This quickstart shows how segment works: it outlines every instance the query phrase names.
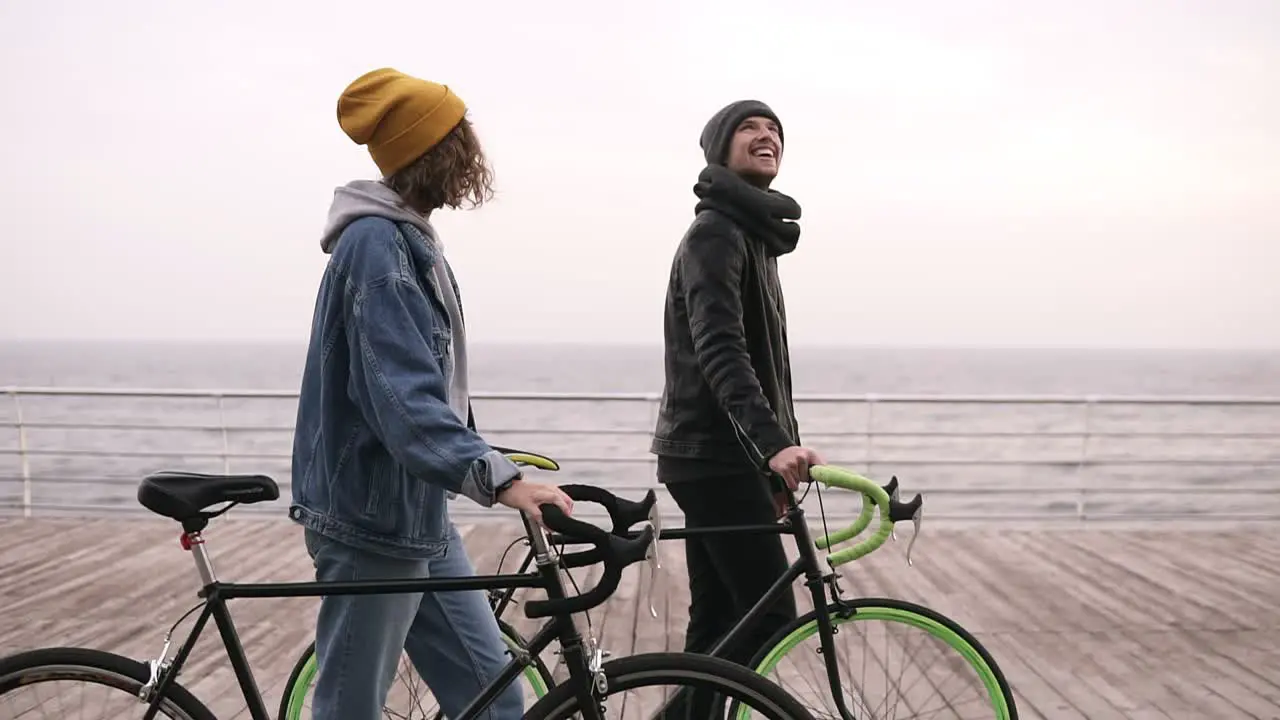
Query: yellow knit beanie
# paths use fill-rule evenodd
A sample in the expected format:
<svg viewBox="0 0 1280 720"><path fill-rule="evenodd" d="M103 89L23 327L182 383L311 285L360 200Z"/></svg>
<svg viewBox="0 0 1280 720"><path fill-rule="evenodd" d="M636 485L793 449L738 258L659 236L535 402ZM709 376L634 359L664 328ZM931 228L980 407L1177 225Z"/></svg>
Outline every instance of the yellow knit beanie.
<svg viewBox="0 0 1280 720"><path fill-rule="evenodd" d="M374 161L384 176L389 176L414 161L444 138L464 116L467 106L446 86L410 76L390 68L381 68L362 75L347 87L338 100L337 115L342 130L357 144L367 146Z"/></svg>

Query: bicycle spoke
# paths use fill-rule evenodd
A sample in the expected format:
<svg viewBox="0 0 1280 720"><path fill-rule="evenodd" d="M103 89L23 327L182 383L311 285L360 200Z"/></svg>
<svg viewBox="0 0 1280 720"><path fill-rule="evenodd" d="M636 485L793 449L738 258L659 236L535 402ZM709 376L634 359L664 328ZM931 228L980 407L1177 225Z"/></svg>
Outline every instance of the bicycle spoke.
<svg viewBox="0 0 1280 720"><path fill-rule="evenodd" d="M842 693L847 709L860 719L895 720L910 718L944 718L960 720L990 720L997 717L981 675L958 650L927 631L914 625L856 614L847 620L840 620L834 639ZM819 651L820 634L815 632L787 651L768 675L812 709L815 716L839 718L833 690L829 685L825 658Z"/></svg>

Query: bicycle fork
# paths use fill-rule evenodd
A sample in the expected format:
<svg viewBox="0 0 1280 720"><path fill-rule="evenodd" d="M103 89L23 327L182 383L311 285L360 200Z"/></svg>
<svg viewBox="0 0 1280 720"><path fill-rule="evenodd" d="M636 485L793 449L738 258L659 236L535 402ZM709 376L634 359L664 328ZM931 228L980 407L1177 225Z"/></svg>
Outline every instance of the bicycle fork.
<svg viewBox="0 0 1280 720"><path fill-rule="evenodd" d="M826 588L829 586L833 604L842 604L843 600L838 582L840 577L826 556L819 557L807 525L803 519L803 514L797 506L795 516L791 517L794 535L803 555L807 556L805 585L810 591L814 603L819 629L820 645L818 653L822 654L833 699L842 720L858 720L846 704L834 642L836 630L827 611Z"/></svg>

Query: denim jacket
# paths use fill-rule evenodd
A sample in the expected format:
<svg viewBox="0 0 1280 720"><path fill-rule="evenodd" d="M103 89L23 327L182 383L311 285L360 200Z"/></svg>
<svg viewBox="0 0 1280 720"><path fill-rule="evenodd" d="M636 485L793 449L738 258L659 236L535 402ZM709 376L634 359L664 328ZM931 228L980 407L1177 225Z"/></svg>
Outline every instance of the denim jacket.
<svg viewBox="0 0 1280 720"><path fill-rule="evenodd" d="M461 494L486 507L494 505L497 491L520 474L517 467L477 435L469 408L465 422L449 407L444 369L452 363L449 320L431 271L439 256L413 224L368 215L347 224L335 246L319 287L301 387L293 446L291 519L334 540L384 554L412 558L437 557L446 550L449 527L447 501L452 492Z"/></svg>

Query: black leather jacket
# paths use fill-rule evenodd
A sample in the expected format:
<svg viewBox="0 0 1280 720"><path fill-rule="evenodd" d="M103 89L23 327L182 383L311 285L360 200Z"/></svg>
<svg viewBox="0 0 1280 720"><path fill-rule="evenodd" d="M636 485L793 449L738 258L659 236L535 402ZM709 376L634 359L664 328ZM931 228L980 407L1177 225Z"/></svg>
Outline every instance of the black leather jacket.
<svg viewBox="0 0 1280 720"><path fill-rule="evenodd" d="M699 212L678 247L671 267L664 321L666 379L650 451L661 456L701 459L764 469L769 458L787 446L799 444L799 432L794 413L784 302L775 259L764 244L747 236L729 217L711 208Z"/></svg>

